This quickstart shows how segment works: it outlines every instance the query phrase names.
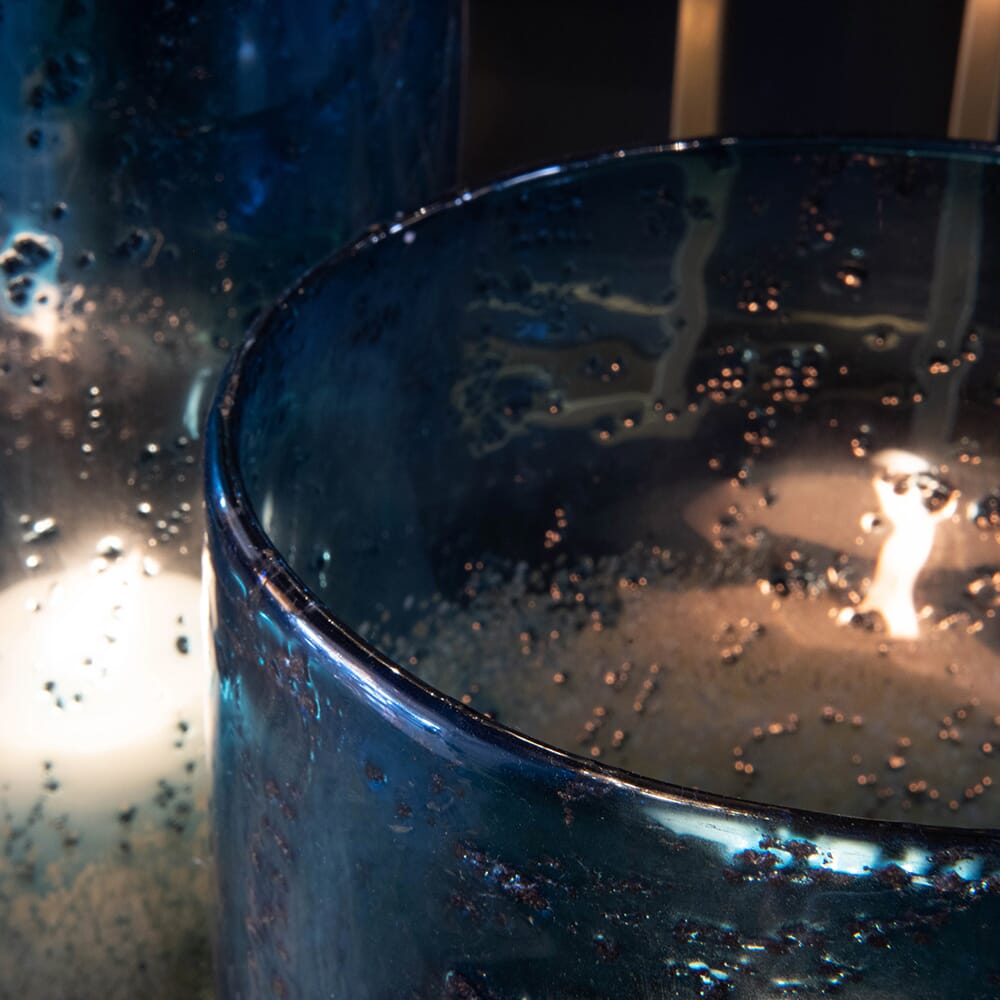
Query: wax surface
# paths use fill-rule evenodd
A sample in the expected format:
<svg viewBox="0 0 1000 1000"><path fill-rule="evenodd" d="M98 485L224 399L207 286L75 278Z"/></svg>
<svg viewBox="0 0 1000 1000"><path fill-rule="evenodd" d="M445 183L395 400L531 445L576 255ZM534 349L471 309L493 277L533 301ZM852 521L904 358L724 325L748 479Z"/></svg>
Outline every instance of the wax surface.
<svg viewBox="0 0 1000 1000"><path fill-rule="evenodd" d="M507 725L561 748L666 781L742 798L846 814L970 826L994 826L1000 817L1000 789L992 789L995 742L1000 755L1000 693L992 576L962 567L976 550L997 544L953 505L918 579L914 601L917 636L893 634L886 616L864 604L892 526L878 521L878 494L866 477L870 462L852 459L838 468L776 467L765 485L745 487L731 482L708 487L681 507L682 519L662 532L667 545L640 545L615 557L554 560L534 569L478 560L466 564L467 582L456 602L435 608L405 636L375 636L423 678Z"/></svg>
<svg viewBox="0 0 1000 1000"><path fill-rule="evenodd" d="M4 820L0 866L0 923L17 946L2 955L51 956L51 961L0 962L0 979L12 995L127 996L137 983L169 983L194 995L206 976L207 950L200 936L209 889L203 708L207 678L199 621L200 583L194 576L156 571L155 561L120 555L108 544L108 555L81 558L74 570L31 576L0 594L0 618L7 636L0 655L0 799Z"/></svg>

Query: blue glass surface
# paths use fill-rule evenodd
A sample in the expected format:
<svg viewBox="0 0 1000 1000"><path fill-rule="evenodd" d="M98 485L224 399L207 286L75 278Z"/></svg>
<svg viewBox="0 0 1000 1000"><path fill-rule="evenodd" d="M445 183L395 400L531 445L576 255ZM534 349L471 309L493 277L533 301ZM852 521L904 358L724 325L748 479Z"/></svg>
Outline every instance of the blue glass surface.
<svg viewBox="0 0 1000 1000"><path fill-rule="evenodd" d="M553 505L564 502L581 525L568 550L624 552L642 528L630 496L672 484L711 455L728 464L737 398L695 409L687 442L643 434L666 419L662 397L641 406L586 368L586 350L618 345L636 369L643 358L681 376L667 404L691 402L719 344L743 344L750 393L762 391L765 361L793 381L776 408L784 428L810 413L803 356L823 374L819 408L869 405L888 441L902 417L883 414L886 387L914 372L924 340L888 335L949 320L975 326L982 349L949 413L927 389L943 435L978 429L984 454L994 454L998 159L990 149L823 142L807 144L716 144L615 154L518 178L432 208L362 241L316 267L256 325L225 380L209 423L207 495L218 691L214 700L215 817L219 850L219 983L224 996L525 998L834 996L860 998L995 997L1000 969L994 942L1000 922L1000 841L994 831L888 822L767 805L672 785L570 753L509 729L434 688L380 653L380 620L419 625L414 603L461 602L461 559L478 551L541 566ZM989 808L972 804L957 822L994 826ZM558 421L586 402L594 418L576 426ZM948 225L954 215L973 220L956 239ZM926 412L903 398L906 421Z"/></svg>
<svg viewBox="0 0 1000 1000"><path fill-rule="evenodd" d="M314 259L331 251L368 224L456 183L461 10L459 1L334 0L19 0L0 8L0 428L0 627L7 638L0 653L0 999L196 1000L211 994L210 927L213 902L203 712L208 673L198 626L202 539L201 430L213 385L252 317Z"/></svg>

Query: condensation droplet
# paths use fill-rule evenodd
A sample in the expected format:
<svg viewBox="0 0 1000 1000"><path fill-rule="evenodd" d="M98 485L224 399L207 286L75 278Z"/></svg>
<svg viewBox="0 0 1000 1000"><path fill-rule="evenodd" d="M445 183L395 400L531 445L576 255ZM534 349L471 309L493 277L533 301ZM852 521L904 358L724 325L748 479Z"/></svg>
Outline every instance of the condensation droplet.
<svg viewBox="0 0 1000 1000"><path fill-rule="evenodd" d="M107 535L98 540L96 547L97 554L102 557L108 559L116 559L121 557L124 552L124 547L121 537L114 535Z"/></svg>

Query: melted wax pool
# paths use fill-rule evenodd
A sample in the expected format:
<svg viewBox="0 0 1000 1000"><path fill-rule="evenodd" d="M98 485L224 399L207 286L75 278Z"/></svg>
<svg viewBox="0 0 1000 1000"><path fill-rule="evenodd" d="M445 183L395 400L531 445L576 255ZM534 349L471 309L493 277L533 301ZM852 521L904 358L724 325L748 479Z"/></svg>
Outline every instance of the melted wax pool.
<svg viewBox="0 0 1000 1000"><path fill-rule="evenodd" d="M617 555L583 556L563 550L575 527L566 508L555 508L543 545L550 557L534 567L481 555L464 562L464 586L450 600L426 604L421 618L403 634L394 633L391 618L381 628L363 627L369 638L424 679L508 726L572 752L666 781L742 798L847 814L968 826L995 826L1000 818L1000 789L993 789L1000 738L996 607L1000 601L1000 572L971 558L996 546L995 503L977 497L986 473L968 453L940 466L899 467L903 452L871 454L855 438L824 462L800 460L757 470L755 486L736 478L645 495L629 516L658 523L657 542L643 542ZM896 595L888 594L893 559L897 564ZM836 421L829 435L844 437Z"/></svg>

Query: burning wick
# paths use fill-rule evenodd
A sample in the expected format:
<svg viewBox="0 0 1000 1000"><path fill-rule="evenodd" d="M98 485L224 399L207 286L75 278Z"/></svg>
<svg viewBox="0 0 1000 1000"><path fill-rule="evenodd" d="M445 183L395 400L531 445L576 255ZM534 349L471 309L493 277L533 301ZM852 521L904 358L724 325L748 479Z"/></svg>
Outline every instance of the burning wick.
<svg viewBox="0 0 1000 1000"><path fill-rule="evenodd" d="M872 481L884 516L890 525L890 532L880 551L873 579L865 597L855 609L847 609L840 619L849 621L857 613L878 612L884 620L890 635L897 638L916 638L919 634L917 613L914 602L914 590L917 578L931 552L937 525L951 516L957 508L959 492L936 475L924 459L907 451L887 450L873 456L880 469Z"/></svg>

